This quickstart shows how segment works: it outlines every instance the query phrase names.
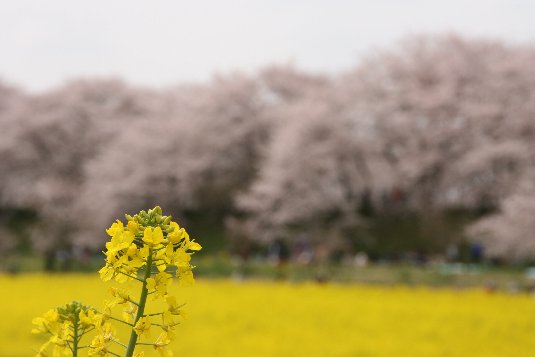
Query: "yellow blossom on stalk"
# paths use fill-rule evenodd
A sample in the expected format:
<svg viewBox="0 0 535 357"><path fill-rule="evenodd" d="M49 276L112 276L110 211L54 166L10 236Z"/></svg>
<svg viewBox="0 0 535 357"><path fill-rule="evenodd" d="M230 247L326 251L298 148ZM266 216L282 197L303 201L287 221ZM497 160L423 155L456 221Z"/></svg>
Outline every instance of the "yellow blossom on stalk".
<svg viewBox="0 0 535 357"><path fill-rule="evenodd" d="M114 274L114 269L113 267L109 265L105 265L104 267L99 270L99 273L100 277L103 281L107 281L111 280Z"/></svg>
<svg viewBox="0 0 535 357"><path fill-rule="evenodd" d="M169 244L166 249L161 249L157 251L154 260L156 262L156 266L159 272L162 272L166 270L167 266L167 264L170 264L170 259L167 253L169 246L172 250L172 246L173 245Z"/></svg>
<svg viewBox="0 0 535 357"><path fill-rule="evenodd" d="M175 328L179 323L173 319L173 315L168 311L164 311L162 315L162 322L160 327L164 332L166 335L167 339L172 340L174 340L175 336L174 332Z"/></svg>
<svg viewBox="0 0 535 357"><path fill-rule="evenodd" d="M127 230L123 230L122 222L118 227L110 228L114 234L109 242L106 243L107 252L107 256L114 255L126 248L128 248L133 241L135 237L133 233ZM118 223L114 223L115 226Z"/></svg>
<svg viewBox="0 0 535 357"><path fill-rule="evenodd" d="M58 324L59 315L57 309L51 309L46 312L43 317L33 318L32 323L37 326L33 330L32 328L32 333L38 334L56 331Z"/></svg>
<svg viewBox="0 0 535 357"><path fill-rule="evenodd" d="M133 243L131 243L126 252L126 255L131 258L133 258L137 256L138 250L137 246Z"/></svg>
<svg viewBox="0 0 535 357"><path fill-rule="evenodd" d="M182 285L189 286L194 284L194 278L193 274L191 270L190 270L183 272L179 273L179 283Z"/></svg>
<svg viewBox="0 0 535 357"><path fill-rule="evenodd" d="M175 265L180 271L185 271L190 269L190 265L191 257L183 248L177 248L174 251L172 245L168 245L166 249L166 253L169 260L169 264Z"/></svg>
<svg viewBox="0 0 535 357"><path fill-rule="evenodd" d="M136 222L132 220L129 220L127 226L129 231L134 235L138 233L139 229L139 224Z"/></svg>
<svg viewBox="0 0 535 357"><path fill-rule="evenodd" d="M194 241L190 240L189 234L185 231L183 233L184 239L184 241L185 239L183 248L186 250L198 251L202 249L201 245Z"/></svg>
<svg viewBox="0 0 535 357"><path fill-rule="evenodd" d="M101 336L107 341L110 341L114 339L115 331L115 330L111 324L111 323L108 322L104 324L102 329L100 331Z"/></svg>
<svg viewBox="0 0 535 357"><path fill-rule="evenodd" d="M154 344L154 349L158 352L159 352L160 356L165 357L172 356L172 352L166 349L167 346L171 341L168 337L166 333L161 333L158 337Z"/></svg>
<svg viewBox="0 0 535 357"><path fill-rule="evenodd" d="M165 298L168 306L168 310L171 314L184 316L184 312L180 308L184 306L184 304L178 305L176 301L176 297L171 295L167 295Z"/></svg>
<svg viewBox="0 0 535 357"><path fill-rule="evenodd" d="M90 346L89 344L88 356L106 356L108 353L108 348L110 344L110 342L105 340L102 335L96 335L91 342Z"/></svg>
<svg viewBox="0 0 535 357"><path fill-rule="evenodd" d="M109 351L110 344L114 340L115 330L110 323L105 323L102 328L98 330L98 334L93 338L89 346L88 355L91 356L106 356Z"/></svg>
<svg viewBox="0 0 535 357"><path fill-rule="evenodd" d="M134 327L135 333L139 336L143 335L147 337L150 337L150 329L152 325L151 321L149 317L141 317L137 322Z"/></svg>
<svg viewBox="0 0 535 357"><path fill-rule="evenodd" d="M134 266L140 267L146 264L146 262L150 253L150 251L149 247L145 245L141 248L137 250L136 257L135 255L132 259L131 265Z"/></svg>
<svg viewBox="0 0 535 357"><path fill-rule="evenodd" d="M148 227L144 230L143 242L144 242L151 247L157 246L158 245L162 242L164 238L163 235L162 230L160 227L156 227L154 230Z"/></svg>
<svg viewBox="0 0 535 357"><path fill-rule="evenodd" d="M79 320L81 325L86 326L92 326L94 323L92 318L90 317L89 316L89 312L93 312L92 311L88 311L87 313L83 311L80 311L79 316Z"/></svg>
<svg viewBox="0 0 535 357"><path fill-rule="evenodd" d="M192 241L191 241L186 245L185 249L194 251L198 251L202 249L202 247L199 243Z"/></svg>
<svg viewBox="0 0 535 357"><path fill-rule="evenodd" d="M132 301L132 299L128 293L129 292L125 289L119 289L115 287L111 287L110 290L111 294L116 298L116 303L120 305L125 304L128 302Z"/></svg>
<svg viewBox="0 0 535 357"><path fill-rule="evenodd" d="M82 310L81 310L79 314L79 320L82 327L89 327L93 326L97 328L101 326L104 321L104 316L101 314L97 313L93 310L89 310L86 312Z"/></svg>
<svg viewBox="0 0 535 357"><path fill-rule="evenodd" d="M124 230L124 228L123 223L119 220L115 221L110 228L106 229L106 233L111 237L113 237L117 235L117 234L121 234Z"/></svg>
<svg viewBox="0 0 535 357"><path fill-rule="evenodd" d="M104 315L106 319L112 315L112 308L116 306L117 305L117 301L118 300L114 299L110 301L108 300L104 300Z"/></svg>
<svg viewBox="0 0 535 357"><path fill-rule="evenodd" d="M189 234L175 222L170 222L170 226L172 230L169 235L169 239L171 243L176 244L182 241L181 246L186 250L198 251L202 249L201 245L196 242L190 240Z"/></svg>
<svg viewBox="0 0 535 357"><path fill-rule="evenodd" d="M50 343L50 341L48 341L42 345L38 351L35 357L47 357L49 356L46 352L49 347Z"/></svg>
<svg viewBox="0 0 535 357"><path fill-rule="evenodd" d="M54 357L68 354L70 350L67 341L71 341L66 337L68 336L54 336L50 339L50 343L54 345L53 354Z"/></svg>
<svg viewBox="0 0 535 357"><path fill-rule="evenodd" d="M182 231L180 227L177 222L170 222L171 231L168 236L169 241L173 244L175 244L179 243L182 238L183 238L182 233L185 232L182 228Z"/></svg>
<svg viewBox="0 0 535 357"><path fill-rule="evenodd" d="M131 323L133 322L138 309L136 305L130 302L127 307L123 310L123 318L126 322Z"/></svg>
<svg viewBox="0 0 535 357"><path fill-rule="evenodd" d="M147 288L150 292L154 291L155 295L154 294L155 298L164 297L167 293L167 289L168 285L172 283L172 276L165 272L160 272L151 278L147 278Z"/></svg>

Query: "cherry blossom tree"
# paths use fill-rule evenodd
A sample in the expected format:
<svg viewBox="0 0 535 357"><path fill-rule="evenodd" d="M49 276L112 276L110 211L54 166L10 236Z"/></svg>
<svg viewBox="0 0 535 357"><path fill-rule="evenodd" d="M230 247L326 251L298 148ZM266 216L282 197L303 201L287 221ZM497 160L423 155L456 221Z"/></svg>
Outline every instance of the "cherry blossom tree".
<svg viewBox="0 0 535 357"><path fill-rule="evenodd" d="M516 175L509 168L522 166L527 155L519 155L531 141L535 123L530 119L534 112L534 95L535 71L527 64L534 60L535 53L531 47L508 47L491 41L469 40L448 36L436 38L414 38L407 42L396 52L381 53L360 66L347 80L355 99L355 108L369 116L378 136L384 143L385 155L397 169L399 182L410 194L411 204L425 209L461 205L475 208L486 200L494 206L505 196L509 184L508 175Z"/></svg>
<svg viewBox="0 0 535 357"><path fill-rule="evenodd" d="M427 217L432 229L444 211L461 208L466 210L495 209L514 191L515 182L533 167L534 99L535 72L529 64L534 60L535 52L531 46L508 46L492 41L464 39L454 36L410 38L394 50L381 52L368 58L353 71L335 78L330 84L303 91L305 95L278 106L277 114L281 125L274 131L264 164L250 191L238 197L238 206L250 215L240 227L256 237L296 236L296 232L318 226L331 228L337 225L324 223L322 216L334 209L353 224L360 220L356 208L361 197L370 197L379 211L386 212L401 202L401 212L414 212ZM348 158L346 166L338 166L336 159L340 154ZM275 81L282 88L296 88L290 85L282 85L284 76ZM315 233L317 240L325 236ZM426 232L430 240L433 232Z"/></svg>
<svg viewBox="0 0 535 357"><path fill-rule="evenodd" d="M207 220L219 219L231 209L233 194L252 179L257 163L258 152L266 138L266 123L262 113L263 102L259 100L257 86L254 80L238 75L226 77L219 77L207 84L170 89L160 95L167 98L167 105L150 116L122 128L104 150L88 164L87 179L80 202L87 214L102 223L122 211L134 211L144 206L158 204L164 206L174 214L184 218L185 214L201 212ZM94 203L104 201L110 202L104 209ZM102 237L92 239L97 244L102 243ZM93 231L87 231L87 236L97 237ZM98 206L98 210L91 209Z"/></svg>
<svg viewBox="0 0 535 357"><path fill-rule="evenodd" d="M7 119L19 129L8 134L11 144L2 147L2 157L10 158L3 163L10 166L5 169L4 179L7 183L5 199L10 206L29 207L37 211L43 224L35 233L36 246L43 248L59 242L69 243L78 223L73 217L73 207L85 182L85 166L107 143L121 126L125 126L137 116L148 110L145 106L148 101L147 93L137 93L121 82L114 80L104 81L79 81L70 83L59 89L39 95L30 96Z"/></svg>
<svg viewBox="0 0 535 357"><path fill-rule="evenodd" d="M79 80L41 94L29 95L16 88L0 83L0 157L0 207L34 210L45 225L36 226L35 243L42 248L59 243L98 246L105 242L102 232L93 231L124 211L137 211L147 206L163 205L180 219L202 217L205 224L223 228L223 220L232 233L263 242L306 238L315 244L338 248L375 217L411 214L429 222L425 236L430 242L436 239L436 220L453 210L493 213L465 229L466 237L483 242L489 254L518 260L533 257L530 217L535 163L535 48L530 45L507 45L494 41L447 36L411 37L395 48L374 53L350 70L335 76L312 75L291 66L271 66L253 75L229 74L198 85L184 85L159 90L133 87L118 80Z"/></svg>

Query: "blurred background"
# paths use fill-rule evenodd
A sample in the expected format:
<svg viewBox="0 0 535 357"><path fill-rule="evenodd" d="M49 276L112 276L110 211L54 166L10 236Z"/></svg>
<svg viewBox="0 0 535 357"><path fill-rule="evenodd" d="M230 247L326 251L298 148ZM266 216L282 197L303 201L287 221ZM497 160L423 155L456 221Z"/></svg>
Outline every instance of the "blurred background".
<svg viewBox="0 0 535 357"><path fill-rule="evenodd" d="M46 4L28 0L0 3L0 241L0 269L14 273L24 271L92 271L101 264L105 230L116 218L158 205L177 219L205 247L198 266L200 276L262 276L299 279L480 285L531 290L529 264L535 261L535 25L532 20L535 4L528 1L331 1L262 1L138 2L126 1L79 3L64 0Z"/></svg>
<svg viewBox="0 0 535 357"><path fill-rule="evenodd" d="M35 353L44 340L30 333L32 318L74 299L98 307L110 296L95 272L103 266L106 229L117 219L158 205L204 246L192 259L197 283L191 289L174 283L171 288L180 303L186 303L187 319L177 329L177 342L169 346L178 355L205 356L532 356L535 349L535 98L535 1L506 0L244 1L70 1L0 0L0 288L3 298L0 308L0 357L22 357Z"/></svg>

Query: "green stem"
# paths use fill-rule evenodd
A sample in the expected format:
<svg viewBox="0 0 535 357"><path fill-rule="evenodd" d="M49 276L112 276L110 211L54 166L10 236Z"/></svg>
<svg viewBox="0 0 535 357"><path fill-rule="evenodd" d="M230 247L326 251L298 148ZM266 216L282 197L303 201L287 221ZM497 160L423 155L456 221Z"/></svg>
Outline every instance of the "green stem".
<svg viewBox="0 0 535 357"><path fill-rule="evenodd" d="M120 322L129 326L133 327L136 324L132 324L126 321L110 316L109 317L110 319Z"/></svg>
<svg viewBox="0 0 535 357"><path fill-rule="evenodd" d="M111 341L125 348L127 348L127 346L119 341L114 339L111 339Z"/></svg>
<svg viewBox="0 0 535 357"><path fill-rule="evenodd" d="M163 312L159 312L157 313L153 313L144 315L145 317L154 316L163 315Z"/></svg>
<svg viewBox="0 0 535 357"><path fill-rule="evenodd" d="M146 286L147 280L151 275L152 267L152 249L150 249L149 254L147 259L146 270L143 278L141 294L138 306L138 310L136 316L134 320L133 326L135 326L138 321L143 315L148 293L148 290ZM134 328L132 328L130 337L126 352L125 357L132 357L136 344L138 336Z"/></svg>
<svg viewBox="0 0 535 357"><path fill-rule="evenodd" d="M73 357L77 357L78 347L79 338L78 333L79 326L78 321L79 318L78 314L74 313L73 332L73 342L72 351Z"/></svg>

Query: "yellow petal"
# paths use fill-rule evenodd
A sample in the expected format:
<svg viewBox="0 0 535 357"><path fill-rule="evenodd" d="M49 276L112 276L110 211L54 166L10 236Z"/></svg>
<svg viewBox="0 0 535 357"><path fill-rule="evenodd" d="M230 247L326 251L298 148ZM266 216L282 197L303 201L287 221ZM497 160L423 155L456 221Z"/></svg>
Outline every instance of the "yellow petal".
<svg viewBox="0 0 535 357"><path fill-rule="evenodd" d="M195 251L198 251L202 249L202 246L196 242L193 241L188 245L187 249Z"/></svg>
<svg viewBox="0 0 535 357"><path fill-rule="evenodd" d="M148 290L153 290L155 288L156 284L156 282L154 278L149 278L147 279L147 283L146 285Z"/></svg>
<svg viewBox="0 0 535 357"><path fill-rule="evenodd" d="M151 228L147 227L144 231L143 241L148 244L152 244L153 240L152 236L152 232Z"/></svg>
<svg viewBox="0 0 535 357"><path fill-rule="evenodd" d="M164 237L163 238L163 233L160 227L156 227L153 232L153 242L155 245L159 244L163 241Z"/></svg>

